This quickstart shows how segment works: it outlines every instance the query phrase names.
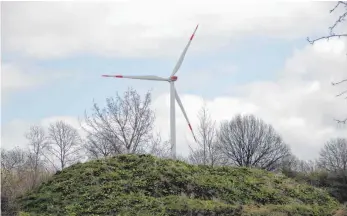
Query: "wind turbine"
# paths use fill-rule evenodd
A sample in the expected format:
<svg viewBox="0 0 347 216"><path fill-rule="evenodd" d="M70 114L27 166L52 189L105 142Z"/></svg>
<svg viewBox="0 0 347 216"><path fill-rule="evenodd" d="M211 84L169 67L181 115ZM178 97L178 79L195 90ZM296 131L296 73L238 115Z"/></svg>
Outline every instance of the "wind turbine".
<svg viewBox="0 0 347 216"><path fill-rule="evenodd" d="M176 138L175 105L175 98L176 100L179 105L188 124L190 130L196 142L196 138L192 129L192 127L186 113L182 103L175 88L174 83L178 79L175 75L179 69L182 64L183 61L186 53L191 43L198 28L198 25L197 25L186 46L181 55L170 76L171 77L165 78L151 75L141 76L134 76L112 75L101 75L104 77L124 78L133 79L147 80L158 81L166 81L170 83L170 132L171 150L172 158L176 160Z"/></svg>

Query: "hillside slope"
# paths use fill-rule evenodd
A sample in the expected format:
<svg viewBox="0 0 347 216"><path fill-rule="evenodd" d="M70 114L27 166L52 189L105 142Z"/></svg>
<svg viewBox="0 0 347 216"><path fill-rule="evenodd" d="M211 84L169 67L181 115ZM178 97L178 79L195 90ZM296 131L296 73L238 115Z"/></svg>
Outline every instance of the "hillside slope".
<svg viewBox="0 0 347 216"><path fill-rule="evenodd" d="M160 159L147 155L119 155L119 156L101 160L97 160L73 165L54 175L51 180L43 184L36 190L18 199L22 210L33 215L168 215L315 215L327 216L338 207L338 203L324 191L269 172L256 169L224 167L214 168L206 166L198 166L190 165L180 161L166 160Z"/></svg>

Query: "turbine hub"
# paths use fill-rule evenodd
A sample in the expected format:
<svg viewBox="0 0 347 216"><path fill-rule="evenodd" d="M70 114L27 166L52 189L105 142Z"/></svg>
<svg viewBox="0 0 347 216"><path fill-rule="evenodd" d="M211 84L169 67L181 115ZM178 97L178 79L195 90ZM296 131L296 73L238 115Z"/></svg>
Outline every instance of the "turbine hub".
<svg viewBox="0 0 347 216"><path fill-rule="evenodd" d="M177 76L171 76L170 79L172 81L176 81L177 80Z"/></svg>

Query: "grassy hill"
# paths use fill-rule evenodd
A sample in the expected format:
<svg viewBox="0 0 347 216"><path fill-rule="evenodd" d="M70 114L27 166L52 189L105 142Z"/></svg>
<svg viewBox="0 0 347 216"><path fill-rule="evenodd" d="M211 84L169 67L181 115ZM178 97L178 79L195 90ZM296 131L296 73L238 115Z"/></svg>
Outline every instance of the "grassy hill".
<svg viewBox="0 0 347 216"><path fill-rule="evenodd" d="M73 165L54 175L51 180L43 184L36 190L22 197L18 200L24 215L174 215L275 215L279 216L292 215L317 215L328 216L339 207L339 203L322 190L306 185L276 174L256 169L225 167L213 168L206 166L200 166L190 165L180 161L166 160L147 155L119 155L119 156L101 160L97 160Z"/></svg>

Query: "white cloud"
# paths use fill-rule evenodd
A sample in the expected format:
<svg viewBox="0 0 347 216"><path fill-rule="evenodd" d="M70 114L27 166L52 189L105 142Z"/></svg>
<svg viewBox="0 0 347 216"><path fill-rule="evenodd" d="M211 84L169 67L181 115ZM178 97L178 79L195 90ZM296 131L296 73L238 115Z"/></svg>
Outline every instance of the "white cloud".
<svg viewBox="0 0 347 216"><path fill-rule="evenodd" d="M27 142L24 136L24 135L28 130L30 126L30 122L27 122L19 119L15 119L10 122L4 125L1 125L1 148L7 149L11 149L17 147L24 148L27 146Z"/></svg>
<svg viewBox="0 0 347 216"><path fill-rule="evenodd" d="M21 89L31 87L36 85L41 82L40 81L39 79L35 79L31 76L27 74L23 73L23 71L17 66L13 64L5 63L6 64L2 64L1 69L1 85L2 89Z"/></svg>
<svg viewBox="0 0 347 216"><path fill-rule="evenodd" d="M49 70L51 71L44 70L39 67L31 65L11 62L6 62L1 65L1 86L2 90L6 92L8 91L25 90L42 85L47 84L48 81L52 81L60 78L70 76L68 71L59 71Z"/></svg>
<svg viewBox="0 0 347 216"><path fill-rule="evenodd" d="M44 70L43 68L26 63L20 62L11 61L9 62L2 62L1 69L1 75L0 79L1 85L1 104L5 103L9 97L9 93L28 90L50 84L54 81L64 78L70 77L77 72L75 71L61 71L52 69L48 70Z"/></svg>
<svg viewBox="0 0 347 216"><path fill-rule="evenodd" d="M62 57L85 52L94 54L118 56L160 56L180 53L183 45L187 40L196 24L200 22L200 27L191 50L209 51L213 48L217 48L248 35L287 38L294 38L327 30L320 27L327 26L332 22L334 15L327 12L334 4L330 2L320 2L306 1L302 2L244 1L232 1L222 0L218 1L196 0L187 2L183 0L169 1L150 0L145 2L141 0L128 0L130 1L86 2L6 2L2 4L2 27L3 47L4 51L16 51L33 57L42 58Z"/></svg>
<svg viewBox="0 0 347 216"><path fill-rule="evenodd" d="M1 78L0 76L1 84L1 90L2 96L1 103L2 103L7 100L7 96L9 92L11 92L19 90L26 90L33 87L43 84L46 79L47 81L46 77L41 74L37 74L37 73L32 74L24 72L24 70L16 64L12 63L2 63L1 68Z"/></svg>

